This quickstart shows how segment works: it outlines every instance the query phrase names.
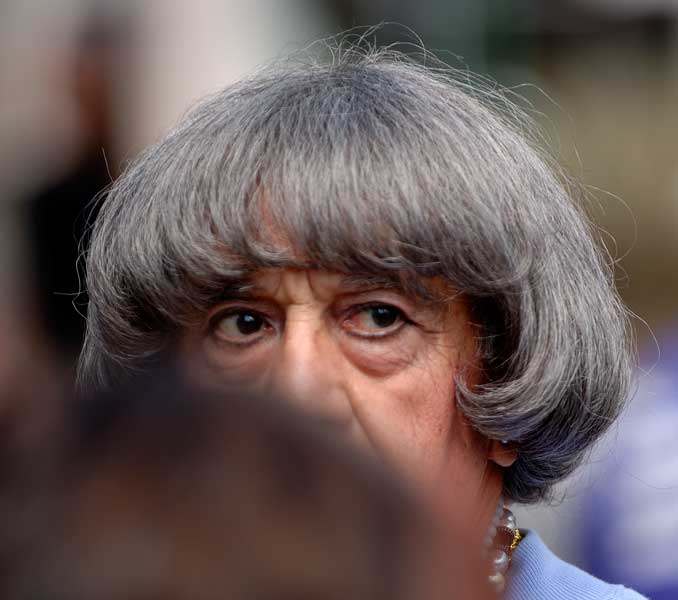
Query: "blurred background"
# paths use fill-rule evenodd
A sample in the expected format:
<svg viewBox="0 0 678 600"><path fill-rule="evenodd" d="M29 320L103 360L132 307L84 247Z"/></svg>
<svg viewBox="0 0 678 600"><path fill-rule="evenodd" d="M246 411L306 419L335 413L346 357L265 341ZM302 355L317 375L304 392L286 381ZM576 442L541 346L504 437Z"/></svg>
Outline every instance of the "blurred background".
<svg viewBox="0 0 678 600"><path fill-rule="evenodd" d="M27 378L34 377L30 365L42 352L56 357L56 373L68 380L81 343L86 305L76 265L93 216L92 199L119 174L125 163L174 124L194 101L254 69L259 64L311 41L352 27L394 21L414 30L428 48L455 67L469 68L515 90L531 103L564 167L591 187L589 210L618 264L618 286L633 313L642 365L636 399L612 434L590 458L585 469L561 487L552 506L517 510L521 526L536 527L556 552L604 578L624 582L657 599L678 596L678 287L678 0L31 0L3 0L0 11L0 380L11 364L22 364ZM391 25L379 33L380 44L412 39L412 32Z"/></svg>

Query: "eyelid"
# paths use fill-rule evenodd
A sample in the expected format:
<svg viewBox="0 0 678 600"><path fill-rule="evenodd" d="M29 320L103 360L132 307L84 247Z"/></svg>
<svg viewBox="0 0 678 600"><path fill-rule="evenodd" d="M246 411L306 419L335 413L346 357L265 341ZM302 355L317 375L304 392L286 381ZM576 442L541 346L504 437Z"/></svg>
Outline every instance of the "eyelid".
<svg viewBox="0 0 678 600"><path fill-rule="evenodd" d="M377 342L394 338L401 334L407 326L413 325L417 325L414 321L410 319L403 309L396 305L391 303L381 301L373 301L366 303L355 305L346 314L346 318L351 318L363 310L375 307L386 306L396 309L400 314L400 323L392 329L386 329L379 333L361 333L355 328L346 328L342 327L346 334L358 339L369 342Z"/></svg>
<svg viewBox="0 0 678 600"><path fill-rule="evenodd" d="M206 335L215 340L216 343L235 347L244 348L254 346L260 342L267 336L266 332L260 332L249 340L240 342L230 340L218 333L218 327L221 321L240 312L249 312L259 314L268 326L275 331L277 331L277 327L272 319L262 311L240 304L218 310L213 316L209 318L207 325Z"/></svg>
<svg viewBox="0 0 678 600"><path fill-rule="evenodd" d="M382 299L372 299L361 302L355 302L355 297L352 304L343 312L346 316L352 316L363 310L374 307L385 306L394 308L400 312L403 321L410 324L416 324L415 320L410 315L410 310L400 304L393 301Z"/></svg>
<svg viewBox="0 0 678 600"><path fill-rule="evenodd" d="M236 298L219 303L218 306L213 307L207 315L206 328L208 332L212 332L220 320L231 314L241 311L250 311L258 314L265 318L267 322L272 324L276 319L270 306L262 306L262 302L243 298Z"/></svg>
<svg viewBox="0 0 678 600"><path fill-rule="evenodd" d="M364 290L343 294L338 301L339 306L354 305L381 304L392 305L407 314L414 312L414 308L411 301L407 297L400 293L395 289L387 288L376 288L372 290Z"/></svg>

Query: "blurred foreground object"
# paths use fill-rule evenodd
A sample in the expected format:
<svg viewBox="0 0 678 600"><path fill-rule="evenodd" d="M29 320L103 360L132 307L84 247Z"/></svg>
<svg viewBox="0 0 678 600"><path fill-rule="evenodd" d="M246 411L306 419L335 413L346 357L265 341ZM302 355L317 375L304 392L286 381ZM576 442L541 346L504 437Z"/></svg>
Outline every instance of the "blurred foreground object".
<svg viewBox="0 0 678 600"><path fill-rule="evenodd" d="M0 547L0 593L4 599L207 599L413 599L485 598L484 577L462 533L455 533L452 547L422 512L410 494L379 466L346 446L322 425L288 411L285 405L234 393L225 398L187 389L171 376L138 382L126 392L79 401L69 412L63 430L59 427L50 441L19 459L4 452L2 468L3 485L2 540Z"/></svg>

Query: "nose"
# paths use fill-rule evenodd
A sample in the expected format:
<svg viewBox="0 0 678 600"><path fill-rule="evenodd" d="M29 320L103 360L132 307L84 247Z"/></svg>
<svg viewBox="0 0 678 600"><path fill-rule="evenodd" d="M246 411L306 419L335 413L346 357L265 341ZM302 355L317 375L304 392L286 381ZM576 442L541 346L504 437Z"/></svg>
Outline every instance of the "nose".
<svg viewBox="0 0 678 600"><path fill-rule="evenodd" d="M308 316L288 318L274 370L273 383L274 389L303 411L310 413L337 427L347 427L352 421L352 412L351 405L342 376L340 351L323 325L320 319Z"/></svg>

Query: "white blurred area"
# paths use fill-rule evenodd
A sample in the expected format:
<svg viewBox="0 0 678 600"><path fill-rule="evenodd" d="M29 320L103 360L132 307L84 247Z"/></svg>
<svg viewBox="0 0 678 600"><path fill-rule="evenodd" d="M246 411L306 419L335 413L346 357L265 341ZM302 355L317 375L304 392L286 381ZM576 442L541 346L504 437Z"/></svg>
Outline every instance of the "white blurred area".
<svg viewBox="0 0 678 600"><path fill-rule="evenodd" d="M88 18L107 19L116 27L124 29L129 42L119 68L120 87L114 111L119 121L115 141L119 155L128 157L147 145L178 120L190 105L203 95L216 90L293 46L302 45L328 29L327 17L311 2L291 0L125 0L31 0L5 0L0 8L0 172L4 181L18 186L35 185L22 169L22 165L42 163L42 177L69 160L78 142L78 115L64 85L63 78L79 32Z"/></svg>
<svg viewBox="0 0 678 600"><path fill-rule="evenodd" d="M293 0L249 0L245 2L234 0L195 0L185 1L147 0L140 5L139 20L141 24L139 58L131 74L130 90L135 90L136 98L125 98L138 110L129 112L138 119L131 131L131 146L142 146L165 130L196 100L239 78L287 50L306 44L318 35L322 35L328 26L327 18L313 3Z"/></svg>

